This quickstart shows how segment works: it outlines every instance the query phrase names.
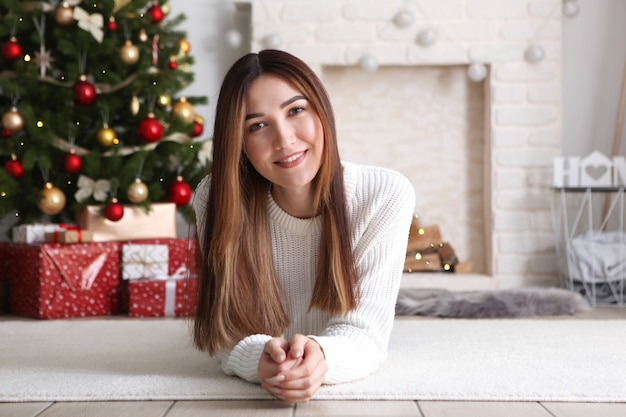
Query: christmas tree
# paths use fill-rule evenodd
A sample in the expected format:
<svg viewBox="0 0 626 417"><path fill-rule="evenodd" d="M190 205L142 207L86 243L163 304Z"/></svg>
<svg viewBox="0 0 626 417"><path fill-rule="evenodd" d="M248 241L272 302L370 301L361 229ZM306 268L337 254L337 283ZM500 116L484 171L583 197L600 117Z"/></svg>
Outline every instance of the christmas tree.
<svg viewBox="0 0 626 417"><path fill-rule="evenodd" d="M192 190L207 170L208 161L199 159L206 140L202 139L203 119L195 114L194 105L207 103L206 97L181 96L181 91L192 82L190 45L184 32L176 29L185 19L184 15L170 16L170 5L163 0L44 1L0 0L0 112L1 118L0 157L4 169L0 171L0 216L15 215L17 224L44 221L72 223L76 212L87 205L102 205L102 216L115 221L123 217L124 204L136 204L148 211L153 202L173 202L185 213L190 210L189 202Z"/></svg>

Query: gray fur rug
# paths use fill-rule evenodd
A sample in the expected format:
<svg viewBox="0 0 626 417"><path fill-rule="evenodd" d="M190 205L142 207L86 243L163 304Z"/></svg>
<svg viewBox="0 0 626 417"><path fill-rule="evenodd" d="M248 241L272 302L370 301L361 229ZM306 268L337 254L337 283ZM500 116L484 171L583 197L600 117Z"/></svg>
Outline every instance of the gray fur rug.
<svg viewBox="0 0 626 417"><path fill-rule="evenodd" d="M399 293L396 308L396 315L414 315L455 318L511 318L537 316L570 315L589 310L591 307L581 294L558 288L526 288L499 290L454 292L442 289L430 289L402 288Z"/></svg>

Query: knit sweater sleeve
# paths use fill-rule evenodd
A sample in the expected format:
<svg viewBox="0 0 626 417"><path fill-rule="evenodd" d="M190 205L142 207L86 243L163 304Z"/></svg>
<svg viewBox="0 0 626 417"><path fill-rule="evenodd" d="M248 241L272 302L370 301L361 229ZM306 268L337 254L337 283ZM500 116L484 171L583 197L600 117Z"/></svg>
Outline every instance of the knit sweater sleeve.
<svg viewBox="0 0 626 417"><path fill-rule="evenodd" d="M361 169L361 175L355 177L356 184L350 184L351 178L346 174L346 188L355 187L355 193L350 204L350 214L353 225L354 254L360 281L360 300L357 308L344 316L336 316L331 318L322 334L312 337L319 342L324 351L329 369L326 375L325 384L346 382L362 378L375 371L387 356L389 338L393 326L395 307L406 251L409 227L414 210L415 194L413 187L405 177L393 171L366 167Z"/></svg>

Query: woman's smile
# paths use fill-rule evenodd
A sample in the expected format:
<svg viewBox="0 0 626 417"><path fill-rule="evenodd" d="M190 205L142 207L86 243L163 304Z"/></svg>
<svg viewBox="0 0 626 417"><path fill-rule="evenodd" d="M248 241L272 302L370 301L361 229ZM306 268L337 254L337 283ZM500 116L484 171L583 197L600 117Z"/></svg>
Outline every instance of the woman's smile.
<svg viewBox="0 0 626 417"><path fill-rule="evenodd" d="M276 161L275 164L283 168L290 168L296 166L302 162L304 158L307 151L301 151L303 152L298 152L290 155L283 159Z"/></svg>

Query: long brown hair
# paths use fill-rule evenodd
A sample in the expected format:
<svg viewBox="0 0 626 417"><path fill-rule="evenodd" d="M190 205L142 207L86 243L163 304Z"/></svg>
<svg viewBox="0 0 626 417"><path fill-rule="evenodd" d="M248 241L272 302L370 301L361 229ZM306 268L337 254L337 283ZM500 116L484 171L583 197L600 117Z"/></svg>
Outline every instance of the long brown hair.
<svg viewBox="0 0 626 417"><path fill-rule="evenodd" d="M281 291L274 269L267 208L267 198L270 182L257 172L245 156L243 140L243 128L246 111L245 98L251 83L261 75L271 73L291 83L303 93L319 116L323 127L324 143L321 167L314 180L315 203L323 223L322 239L314 289L310 307L334 314L344 314L356 307L359 294L356 269L351 245L341 164L337 144L334 116L328 95L320 80L304 62L289 53L276 50L264 50L258 53L249 53L235 62L224 78L216 106L210 188L204 222L206 230L199 230L199 266L193 334L195 346L213 355L223 348L233 347L242 338L252 334L280 335L290 323L281 299Z"/></svg>

